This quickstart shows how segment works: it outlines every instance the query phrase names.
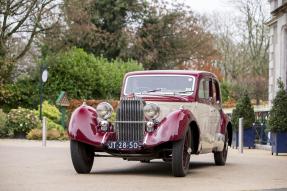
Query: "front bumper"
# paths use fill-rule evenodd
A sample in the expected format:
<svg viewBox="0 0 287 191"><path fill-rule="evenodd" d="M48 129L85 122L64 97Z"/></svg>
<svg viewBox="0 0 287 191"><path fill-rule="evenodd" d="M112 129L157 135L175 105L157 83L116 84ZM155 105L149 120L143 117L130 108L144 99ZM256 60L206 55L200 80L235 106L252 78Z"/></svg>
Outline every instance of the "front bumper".
<svg viewBox="0 0 287 191"><path fill-rule="evenodd" d="M76 136L71 134L69 134L71 139L78 141L80 141L90 145L94 146L97 151L102 151L115 153L119 152L119 153L123 152L127 153L131 152L132 153L136 153L140 151L149 150L151 150L156 147L168 141L169 140L165 141L159 139L155 139L156 135L154 135L155 132L151 133L147 133L144 135L144 139L138 142L137 141L138 145L136 148L128 148L123 146L122 148L116 148L112 149L108 147L111 142L117 142L116 137L116 133L114 132L99 132L92 136L90 137L82 136L82 133L77 133L77 135Z"/></svg>

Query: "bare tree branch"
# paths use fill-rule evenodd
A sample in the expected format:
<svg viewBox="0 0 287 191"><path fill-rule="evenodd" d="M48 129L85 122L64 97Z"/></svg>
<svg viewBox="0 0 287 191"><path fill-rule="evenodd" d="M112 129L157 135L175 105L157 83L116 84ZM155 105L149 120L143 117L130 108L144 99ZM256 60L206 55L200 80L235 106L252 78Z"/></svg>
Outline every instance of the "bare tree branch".
<svg viewBox="0 0 287 191"><path fill-rule="evenodd" d="M3 0L5 1L0 0L1 1L0 8L0 17L1 21L0 36L0 71L1 76L0 83L6 80L1 78L4 76L9 76L7 73L11 72L12 67L11 63L15 63L14 64L26 54L32 45L35 39L39 34L44 33L52 27L58 20L59 10L56 9L59 4L57 0ZM19 42L21 46L17 45ZM20 46L16 48L16 46Z"/></svg>

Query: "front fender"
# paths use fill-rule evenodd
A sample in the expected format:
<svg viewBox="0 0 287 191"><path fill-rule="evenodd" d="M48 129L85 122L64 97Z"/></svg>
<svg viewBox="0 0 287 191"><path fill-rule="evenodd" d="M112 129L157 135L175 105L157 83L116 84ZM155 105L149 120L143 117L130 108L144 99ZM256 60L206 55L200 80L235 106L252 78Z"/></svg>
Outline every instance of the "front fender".
<svg viewBox="0 0 287 191"><path fill-rule="evenodd" d="M182 139L182 138L189 127L189 123L193 120L195 120L194 116L193 115L189 110L181 109L171 113L162 120L155 131L151 133L147 133L145 137L144 144L145 147L151 147L170 141L176 141Z"/></svg>
<svg viewBox="0 0 287 191"><path fill-rule="evenodd" d="M75 110L72 114L69 125L68 132L69 136L71 139L86 143L94 146L100 148L102 148L102 142L104 142L113 133L106 133L98 130L98 123L96 110L94 108L87 105L83 104Z"/></svg>

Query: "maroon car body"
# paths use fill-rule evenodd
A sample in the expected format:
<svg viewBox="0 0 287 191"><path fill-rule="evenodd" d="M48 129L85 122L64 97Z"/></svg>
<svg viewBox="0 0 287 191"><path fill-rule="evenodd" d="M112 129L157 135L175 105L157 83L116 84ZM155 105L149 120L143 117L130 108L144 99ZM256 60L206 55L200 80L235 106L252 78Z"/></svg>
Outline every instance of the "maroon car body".
<svg viewBox="0 0 287 191"><path fill-rule="evenodd" d="M227 151L232 139L232 126L227 115L223 111L221 107L221 99L219 83L215 75L211 73L203 71L171 70L161 71L143 71L127 73L124 78L120 101L115 120L101 119L99 112L94 108L84 103L74 111L71 117L69 127L69 134L71 141L71 149L72 159L75 169L79 173L86 173L90 172L93 162L95 156L105 156L120 157L127 160L138 160L143 162L147 162L153 159L162 159L165 161L170 161L172 165L172 171L175 176L185 176L188 170L189 159L191 154L214 153L215 164L224 165L227 157ZM153 118L146 117L149 115L158 115ZM98 154L102 152L108 153L108 155Z"/></svg>

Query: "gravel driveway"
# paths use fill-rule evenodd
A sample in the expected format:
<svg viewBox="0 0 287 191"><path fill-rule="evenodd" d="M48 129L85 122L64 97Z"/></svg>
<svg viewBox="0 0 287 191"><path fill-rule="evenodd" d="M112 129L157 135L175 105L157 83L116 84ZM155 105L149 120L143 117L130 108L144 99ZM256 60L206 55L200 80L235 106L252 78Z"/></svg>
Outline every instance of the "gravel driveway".
<svg viewBox="0 0 287 191"><path fill-rule="evenodd" d="M40 141L15 140L10 140L0 139L0 191L88 191L92 190L99 191L135 191L139 190L148 191L176 191L187 190L191 191L210 190L220 191L223 190L257 190L282 188L278 190L287 190L287 155L272 156L269 151L246 149L243 155L238 153L236 149L229 149L229 156L226 166L214 166L213 154L200 155L191 157L190 168L189 174L183 178L176 178L171 175L171 167L169 163L165 163L160 160L155 160L148 164L137 162L128 162L118 158L96 158L91 174L85 175L79 175L75 173L71 162L69 148L69 142L47 141L47 148L42 148Z"/></svg>

